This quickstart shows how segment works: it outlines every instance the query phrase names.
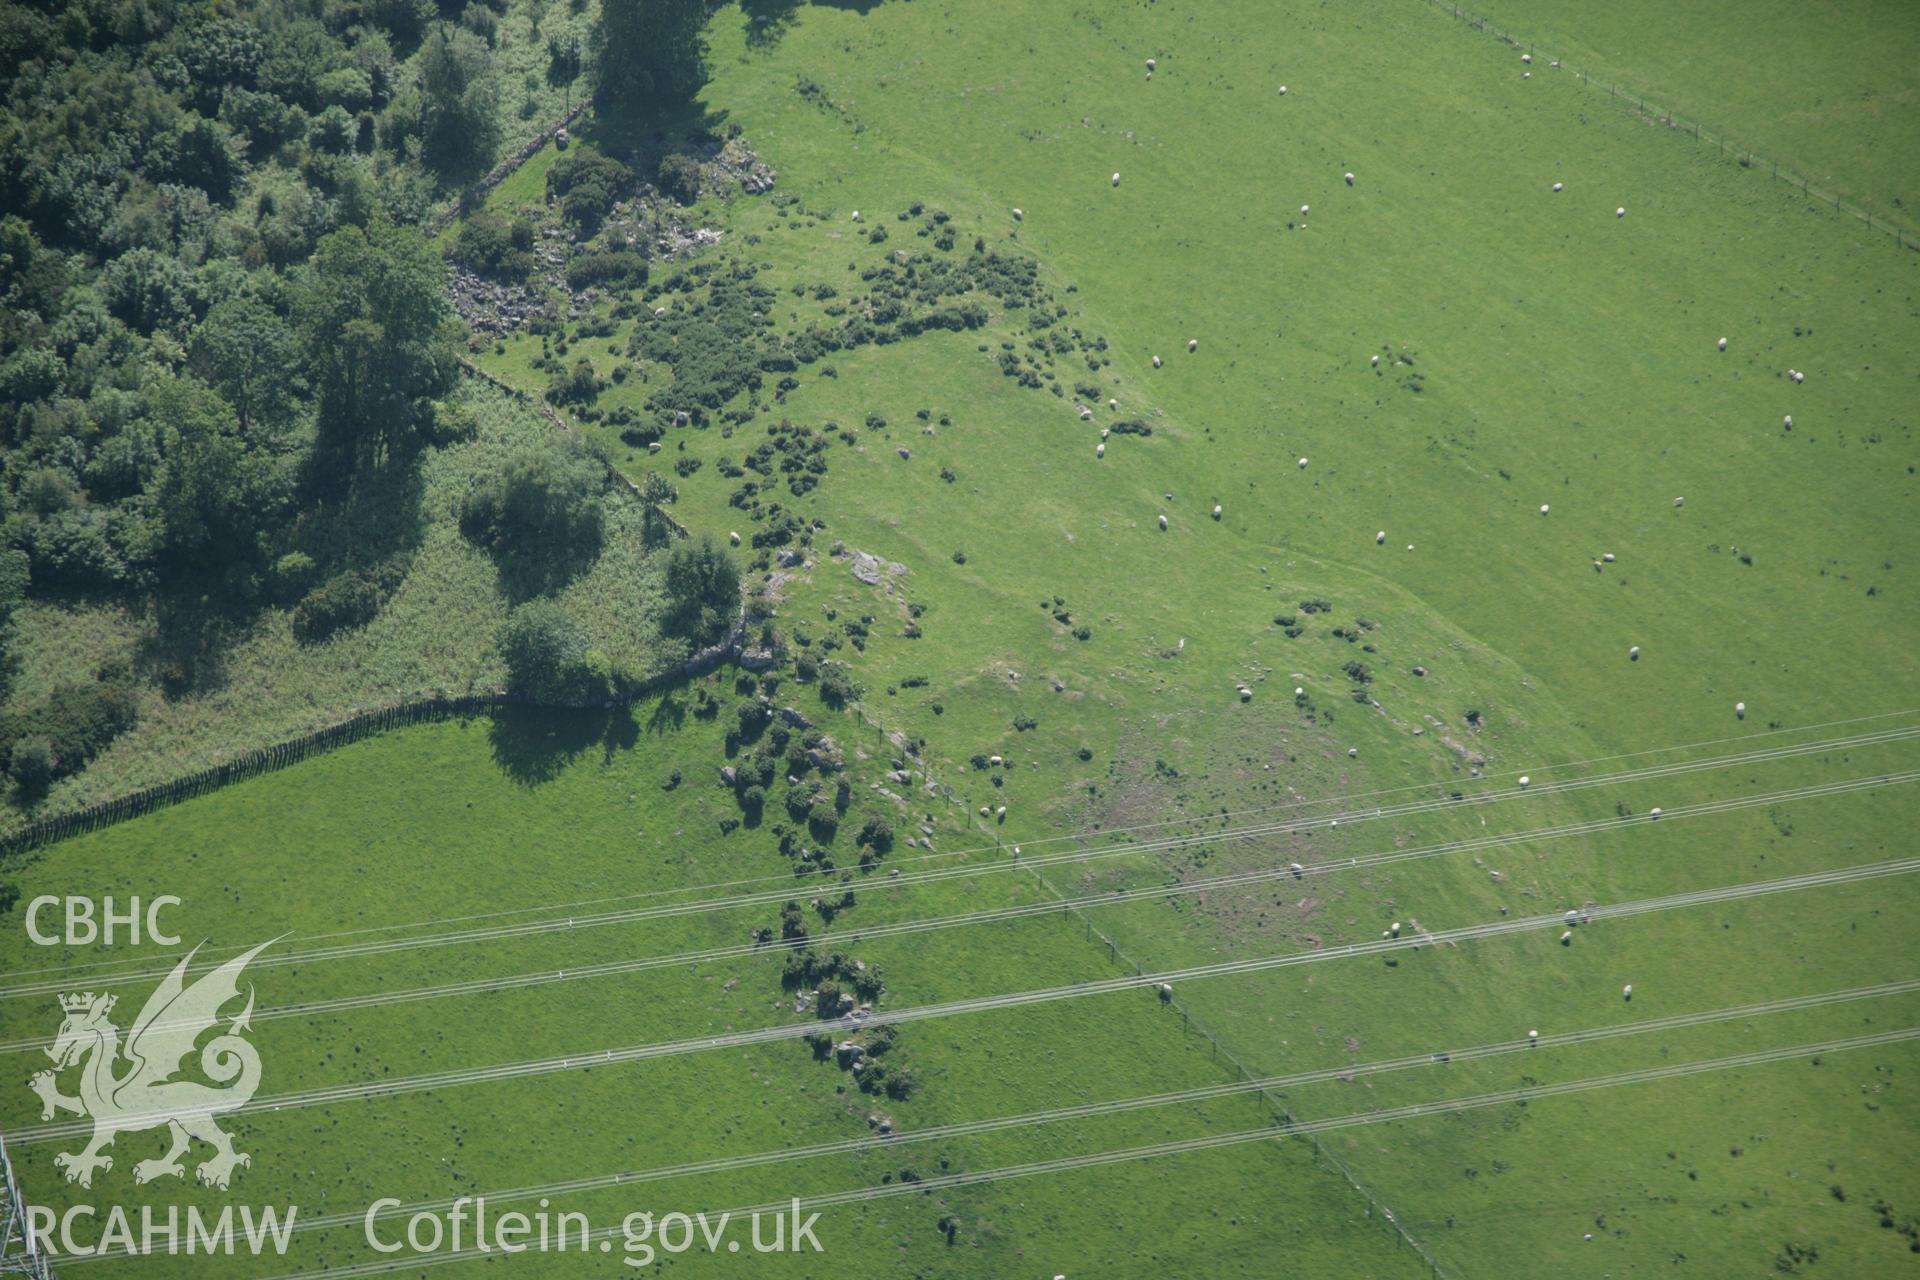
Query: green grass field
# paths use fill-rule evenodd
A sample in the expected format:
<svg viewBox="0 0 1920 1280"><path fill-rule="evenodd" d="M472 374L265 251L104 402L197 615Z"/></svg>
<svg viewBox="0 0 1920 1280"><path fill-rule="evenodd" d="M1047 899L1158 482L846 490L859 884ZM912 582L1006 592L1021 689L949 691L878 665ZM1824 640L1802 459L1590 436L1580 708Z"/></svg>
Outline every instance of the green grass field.
<svg viewBox="0 0 1920 1280"><path fill-rule="evenodd" d="M873 270L987 252L1036 263L1042 301L1015 309L986 294L987 325L832 353L738 423L669 429L657 458L584 421L632 478L689 458L675 514L699 532L757 531L721 461L742 461L781 419L830 430L817 489L763 488L816 527L775 588L786 650L845 662L865 689L855 717L789 675L775 692L837 738L860 813L935 835L850 876L857 902L819 930L886 974L880 1010L1306 951L1324 963L1178 983L1171 1008L1142 990L901 1025L918 1089L883 1106L901 1134L936 1125L1682 1015L1913 978L1905 875L1681 909L1375 956L1332 957L1394 923L1437 931L1905 858L1916 807L1904 783L1802 799L1781 793L1915 768L1910 738L1762 759L1749 753L1911 725L1916 704L1912 252L1622 105L1413 0L1327 7L1168 3L1124 9L923 1L716 14L707 112L735 124L781 176L775 196L702 204L694 215L726 234L705 260L757 266L775 333L792 335L863 299ZM1331 1133L870 1202L823 1217L824 1258L759 1264L783 1275L1903 1274L1917 1210L1907 1043ZM714 783L740 672L686 690L605 719L510 719L408 729L47 850L11 876L23 892L177 892L193 938L319 946L330 933L660 893L685 896L791 871L773 824L851 864L851 819L825 843L783 815L776 778L762 822L720 832L739 809ZM245 1195L329 1212L865 1136L876 1101L793 1041L241 1117ZM271 1093L801 1022L773 953L259 1026ZM1887 110L1808 115L1802 95L1841 80L1852 37L1767 9L1732 38L1705 15L1557 5L1518 31L1801 163L1865 202L1894 199L1912 86L1897 15L1861 72ZM719 1208L1259 1127L1271 1111L1246 1096L575 1195L600 1220L634 1207ZM1284 1089L1272 1101L1306 1120L1910 1027L1912 993ZM770 906L261 971L261 1001L278 1004L738 945L778 916ZM1313 875L860 942L861 928L1294 864ZM883 889L888 873L1129 841L1334 814L1332 824ZM687 306L659 266L611 337L567 337L605 375L656 305ZM1345 859L1612 820L1620 830L1341 868ZM302 1236L285 1274L377 1261L353 1229ZM524 335L478 357L496 375L538 391L543 339ZM1778 103L1754 88L1790 36L1815 50ZM0 1040L51 1032L44 998L0 1001ZM1368 808L1507 789L1527 773L1537 793L1368 818ZM676 371L661 360L601 396L638 410ZM1702 767L1550 795L1544 783L1687 762ZM70 1197L41 1142L20 1163L36 1196ZM5 970L97 959L30 949L11 931ZM1002 374L1002 351L1059 381L1058 397ZM548 153L493 197L537 201ZM905 566L869 586L836 547ZM938 210L958 233L950 251L914 234ZM38 1115L19 1088L0 1107L10 1132ZM556 1276L590 1268L552 1256L512 1265ZM1028 345L1047 328L1083 334L1069 351ZM720 1275L733 1260L688 1254L673 1265Z"/></svg>

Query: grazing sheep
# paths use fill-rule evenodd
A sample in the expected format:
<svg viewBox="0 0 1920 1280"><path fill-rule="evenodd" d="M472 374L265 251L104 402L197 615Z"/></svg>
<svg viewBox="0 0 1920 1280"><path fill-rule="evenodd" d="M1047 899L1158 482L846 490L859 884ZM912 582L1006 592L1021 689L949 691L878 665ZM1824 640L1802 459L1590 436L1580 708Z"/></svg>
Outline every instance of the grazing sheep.
<svg viewBox="0 0 1920 1280"><path fill-rule="evenodd" d="M1355 175L1351 172L1346 172L1344 175L1344 179L1347 185L1352 186L1355 182Z"/></svg>
<svg viewBox="0 0 1920 1280"><path fill-rule="evenodd" d="M1293 876L1297 879L1302 878L1304 869L1301 863L1296 862L1290 863L1290 870Z"/></svg>
<svg viewBox="0 0 1920 1280"><path fill-rule="evenodd" d="M1717 346L1718 350L1724 352L1728 346L1728 339L1722 336L1718 341Z"/></svg>
<svg viewBox="0 0 1920 1280"><path fill-rule="evenodd" d="M1399 937L1401 930L1401 926L1400 922L1396 921L1390 925L1390 932L1393 937Z"/></svg>
<svg viewBox="0 0 1920 1280"><path fill-rule="evenodd" d="M1079 408L1079 415L1082 420L1090 420L1093 416L1093 411L1084 405Z"/></svg>
<svg viewBox="0 0 1920 1280"><path fill-rule="evenodd" d="M1350 758L1357 758L1358 754L1358 748L1349 748L1347 753Z"/></svg>
<svg viewBox="0 0 1920 1280"><path fill-rule="evenodd" d="M1305 457L1301 457L1298 461L1299 469L1306 469L1309 464L1309 459Z"/></svg>
<svg viewBox="0 0 1920 1280"><path fill-rule="evenodd" d="M1386 538L1386 531L1382 530L1376 533L1376 545L1384 545Z"/></svg>
<svg viewBox="0 0 1920 1280"><path fill-rule="evenodd" d="M737 530L729 533L730 544L738 547L741 543L741 538Z"/></svg>
<svg viewBox="0 0 1920 1280"><path fill-rule="evenodd" d="M1103 458L1106 447L1104 443L1101 443L1096 446L1096 458Z"/></svg>
<svg viewBox="0 0 1920 1280"><path fill-rule="evenodd" d="M1633 984L1629 983L1623 987L1623 998L1630 1003L1633 995Z"/></svg>
<svg viewBox="0 0 1920 1280"><path fill-rule="evenodd" d="M1542 504L1539 509L1540 515L1545 516L1549 514L1550 508L1548 504Z"/></svg>
<svg viewBox="0 0 1920 1280"><path fill-rule="evenodd" d="M1304 215L1308 214L1310 210L1310 206L1303 204L1300 209L1300 213Z"/></svg>
<svg viewBox="0 0 1920 1280"><path fill-rule="evenodd" d="M1414 544L1406 544L1406 551L1410 553L1415 550Z"/></svg>
<svg viewBox="0 0 1920 1280"><path fill-rule="evenodd" d="M1743 720L1746 712L1746 704L1742 701L1736 703L1735 712L1736 710L1736 717Z"/></svg>
<svg viewBox="0 0 1920 1280"><path fill-rule="evenodd" d="M1673 506L1676 508L1680 508L1684 507L1685 503L1684 497L1676 497L1673 502Z"/></svg>
<svg viewBox="0 0 1920 1280"><path fill-rule="evenodd" d="M1521 775L1518 780L1518 785L1522 788L1527 788L1530 784L1530 777L1526 775Z"/></svg>
<svg viewBox="0 0 1920 1280"><path fill-rule="evenodd" d="M1281 85L1278 90L1279 96L1285 96L1288 92L1288 87L1285 85Z"/></svg>
<svg viewBox="0 0 1920 1280"><path fill-rule="evenodd" d="M1532 55L1529 53L1523 53L1521 56L1521 61L1525 64L1530 64L1532 60Z"/></svg>
<svg viewBox="0 0 1920 1280"><path fill-rule="evenodd" d="M1640 647L1636 645L1630 647L1629 652L1630 661L1638 661L1640 654Z"/></svg>
<svg viewBox="0 0 1920 1280"><path fill-rule="evenodd" d="M1110 429L1103 427L1100 432L1100 439L1104 441L1109 438L1110 433Z"/></svg>
<svg viewBox="0 0 1920 1280"><path fill-rule="evenodd" d="M1793 417L1789 414L1783 416L1783 425L1786 430L1791 430L1793 425Z"/></svg>
<svg viewBox="0 0 1920 1280"><path fill-rule="evenodd" d="M1223 509L1221 505L1217 504L1212 508L1212 518L1217 521L1222 518Z"/></svg>
<svg viewBox="0 0 1920 1280"><path fill-rule="evenodd" d="M859 210L855 210L851 212L850 220L856 223L862 221L862 216Z"/></svg>
<svg viewBox="0 0 1920 1280"><path fill-rule="evenodd" d="M1158 986L1158 991L1160 998L1163 1002L1170 1001L1173 995L1173 989L1170 984L1163 983Z"/></svg>
<svg viewBox="0 0 1920 1280"><path fill-rule="evenodd" d="M1150 71L1157 69L1157 64L1156 59L1150 57L1146 59L1145 66Z"/></svg>
<svg viewBox="0 0 1920 1280"><path fill-rule="evenodd" d="M1118 405L1117 398L1110 398L1109 405L1110 410L1117 411Z"/></svg>
<svg viewBox="0 0 1920 1280"><path fill-rule="evenodd" d="M1198 345L1197 338L1189 340L1188 349L1190 353L1196 351Z"/></svg>
<svg viewBox="0 0 1920 1280"><path fill-rule="evenodd" d="M1376 354L1371 357L1371 367L1377 368L1379 361L1379 356Z"/></svg>
<svg viewBox="0 0 1920 1280"><path fill-rule="evenodd" d="M1162 359L1157 355L1152 357L1153 367L1158 368L1162 367Z"/></svg>
<svg viewBox="0 0 1920 1280"><path fill-rule="evenodd" d="M1563 946L1570 946L1573 936L1572 930L1563 931L1560 937L1560 941Z"/></svg>
<svg viewBox="0 0 1920 1280"><path fill-rule="evenodd" d="M1012 209L1012 215L1015 221L1022 221L1024 216L1022 208L1016 207Z"/></svg>
<svg viewBox="0 0 1920 1280"><path fill-rule="evenodd" d="M904 460L910 459L911 455L909 449L903 446L896 450L898 456Z"/></svg>
<svg viewBox="0 0 1920 1280"><path fill-rule="evenodd" d="M1552 187L1552 191L1556 193L1562 192L1563 184L1559 182L1555 182Z"/></svg>
<svg viewBox="0 0 1920 1280"><path fill-rule="evenodd" d="M1116 171L1111 175L1111 185L1116 186L1117 187L1120 183L1121 177L1120 173Z"/></svg>
<svg viewBox="0 0 1920 1280"><path fill-rule="evenodd" d="M1651 809L1649 816L1653 819L1657 820L1661 817L1663 812L1661 807L1656 806Z"/></svg>
<svg viewBox="0 0 1920 1280"><path fill-rule="evenodd" d="M1531 76L1531 71L1523 72L1523 79L1527 79L1530 80Z"/></svg>
<svg viewBox="0 0 1920 1280"><path fill-rule="evenodd" d="M1528 1033L1529 1043L1537 1045L1540 1034L1537 1029L1530 1029Z"/></svg>
<svg viewBox="0 0 1920 1280"><path fill-rule="evenodd" d="M1166 530L1169 526L1168 518L1163 514L1158 517L1158 523L1161 530Z"/></svg>
<svg viewBox="0 0 1920 1280"><path fill-rule="evenodd" d="M1613 563L1616 558L1614 553L1609 552L1603 554L1602 560L1606 563Z"/></svg>
<svg viewBox="0 0 1920 1280"><path fill-rule="evenodd" d="M1296 686L1294 693L1296 699L1304 700L1306 693L1303 686Z"/></svg>
<svg viewBox="0 0 1920 1280"><path fill-rule="evenodd" d="M1624 217L1626 211L1623 206L1616 209L1616 217Z"/></svg>

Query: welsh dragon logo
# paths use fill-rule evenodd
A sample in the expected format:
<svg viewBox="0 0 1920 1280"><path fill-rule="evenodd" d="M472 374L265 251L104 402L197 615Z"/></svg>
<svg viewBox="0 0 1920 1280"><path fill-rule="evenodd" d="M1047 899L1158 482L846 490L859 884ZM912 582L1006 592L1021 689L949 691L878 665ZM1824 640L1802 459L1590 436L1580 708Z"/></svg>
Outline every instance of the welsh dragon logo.
<svg viewBox="0 0 1920 1280"><path fill-rule="evenodd" d="M254 1000L249 987L245 1008L197 1051L201 1071L214 1085L178 1079L202 1034L219 1024L221 1010L238 997L241 971L270 941L229 960L188 986L185 978L194 953L185 956L149 998L121 1043L121 1031L109 1018L118 997L88 992L60 997L64 1021L47 1053L55 1067L35 1074L28 1083L41 1099L43 1122L62 1110L93 1119L93 1137L82 1151L54 1156L68 1181L90 1188L95 1170L111 1171L114 1160L101 1152L121 1133L167 1127L172 1145L160 1158L138 1161L132 1169L137 1184L185 1174L181 1159L195 1138L213 1147L215 1152L195 1169L197 1181L224 1191L237 1167L250 1166L250 1156L233 1149L232 1139L214 1121L215 1116L239 1109L253 1097L262 1076L258 1052L242 1034L249 1030ZM78 1097L60 1093L58 1075L71 1067L79 1070Z"/></svg>

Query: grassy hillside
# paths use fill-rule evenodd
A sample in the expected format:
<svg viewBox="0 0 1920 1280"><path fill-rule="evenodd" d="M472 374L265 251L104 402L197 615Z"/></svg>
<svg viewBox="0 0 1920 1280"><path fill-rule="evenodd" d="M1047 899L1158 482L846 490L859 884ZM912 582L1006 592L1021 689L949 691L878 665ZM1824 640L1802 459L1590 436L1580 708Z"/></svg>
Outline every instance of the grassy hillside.
<svg viewBox="0 0 1920 1280"><path fill-rule="evenodd" d="M1689 6L1684 10L1656 4L1547 3L1512 6L1497 2L1473 7L1491 26L1573 67L1637 92L1745 147L1914 230L1912 175L1920 161L1916 127L1920 104L1909 72L1920 52L1920 20L1909 6L1876 3L1823 10L1784 3Z"/></svg>

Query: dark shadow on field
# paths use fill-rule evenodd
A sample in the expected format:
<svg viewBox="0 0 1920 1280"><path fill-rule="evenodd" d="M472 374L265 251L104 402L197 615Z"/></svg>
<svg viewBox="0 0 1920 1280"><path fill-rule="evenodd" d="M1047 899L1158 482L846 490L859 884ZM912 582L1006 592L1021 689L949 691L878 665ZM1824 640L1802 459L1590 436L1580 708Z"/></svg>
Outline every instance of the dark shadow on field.
<svg viewBox="0 0 1920 1280"><path fill-rule="evenodd" d="M798 10L807 2L819 7L849 10L864 16L884 0L741 0L740 6L747 19L746 43L750 49L766 49L779 42L791 26Z"/></svg>
<svg viewBox="0 0 1920 1280"><path fill-rule="evenodd" d="M629 707L570 709L572 708L503 707L492 716L489 739L494 761L513 782L532 788L554 780L568 765L594 746L601 746L604 760L610 760L616 752L631 748L638 741L638 728Z"/></svg>
<svg viewBox="0 0 1920 1280"><path fill-rule="evenodd" d="M687 713L687 705L670 692L661 697L647 721L647 731L657 736L677 731L683 726Z"/></svg>

